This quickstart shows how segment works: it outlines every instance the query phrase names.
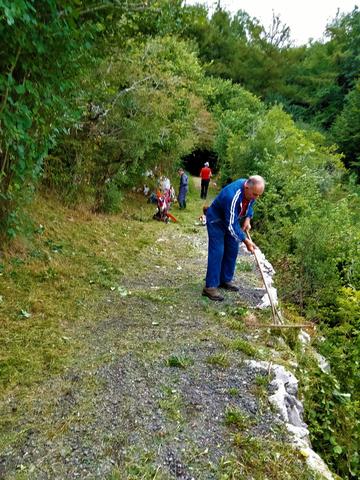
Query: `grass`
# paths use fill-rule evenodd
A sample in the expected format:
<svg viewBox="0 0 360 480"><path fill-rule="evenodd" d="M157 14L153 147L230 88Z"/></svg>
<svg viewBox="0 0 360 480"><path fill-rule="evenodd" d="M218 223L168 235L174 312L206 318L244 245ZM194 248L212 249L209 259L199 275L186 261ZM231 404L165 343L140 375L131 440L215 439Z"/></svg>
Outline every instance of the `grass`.
<svg viewBox="0 0 360 480"><path fill-rule="evenodd" d="M245 354L250 357L257 358L259 357L258 349L253 346L250 342L241 338L237 338L230 343L230 348L233 350L241 352Z"/></svg>
<svg viewBox="0 0 360 480"><path fill-rule="evenodd" d="M0 320L2 329L0 367L0 387L4 393L9 393L12 389L31 385L48 375L60 372L70 357L81 347L75 331L81 325L93 322L101 315L106 315L106 305L102 305L94 311L93 307L106 294L122 295L119 279L131 274L135 268L137 256L143 247L154 241L156 232L151 222L145 227L137 222L126 223L115 216L105 216L67 209L50 199L39 199L33 207L35 224L44 225L31 240L21 239L17 240L3 252L0 285L2 300L0 304Z"/></svg>
<svg viewBox="0 0 360 480"><path fill-rule="evenodd" d="M238 395L240 391L239 388L235 387L230 387L228 390L229 395L233 396L237 396Z"/></svg>
<svg viewBox="0 0 360 480"><path fill-rule="evenodd" d="M254 480L283 480L287 479L296 480L321 480L321 477L312 472L305 466L302 456L290 446L271 439L253 437L249 435L241 433L236 433L233 438L234 451L233 454L221 459L218 471L219 478L223 480L242 479L252 478Z"/></svg>
<svg viewBox="0 0 360 480"><path fill-rule="evenodd" d="M262 411L264 407L268 405L268 400L269 392L268 388L269 384L272 379L272 375L256 375L253 383L250 388L250 392L257 398L258 402L259 410Z"/></svg>
<svg viewBox="0 0 360 480"><path fill-rule="evenodd" d="M210 365L217 367L224 368L228 368L230 365L230 361L227 355L223 353L221 353L217 354L211 355L207 357L206 362Z"/></svg>
<svg viewBox="0 0 360 480"><path fill-rule="evenodd" d="M216 312L216 316L221 318L223 323L229 328L233 330L240 331L244 330L245 325L244 323L245 319L248 314L248 308L244 305L237 305L230 304L232 305L226 305L225 311L220 311Z"/></svg>
<svg viewBox="0 0 360 480"><path fill-rule="evenodd" d="M232 330L238 331L239 332L244 331L245 327L245 325L243 321L241 320L230 319L226 321L226 325Z"/></svg>
<svg viewBox="0 0 360 480"><path fill-rule="evenodd" d="M159 402L159 406L164 413L166 417L170 420L180 423L183 419L182 409L183 407L183 402L181 397L177 390L166 386L162 388L162 398Z"/></svg>
<svg viewBox="0 0 360 480"><path fill-rule="evenodd" d="M225 412L225 416L224 417L226 426L230 426L238 428L236 429L244 430L250 428L253 422L251 418L245 413L235 407L228 407Z"/></svg>
<svg viewBox="0 0 360 480"><path fill-rule="evenodd" d="M234 305L231 305L227 306L227 314L238 319L240 318L244 318L248 313L248 308L244 305L238 305L232 306Z"/></svg>
<svg viewBox="0 0 360 480"><path fill-rule="evenodd" d="M262 388L267 388L269 383L269 376L260 375L256 375L255 379L255 383L257 387Z"/></svg>
<svg viewBox="0 0 360 480"><path fill-rule="evenodd" d="M188 357L184 356L180 356L172 355L167 359L166 364L171 367L179 368L184 369L190 366L194 363L192 359Z"/></svg>
<svg viewBox="0 0 360 480"><path fill-rule="evenodd" d="M98 215L81 209L75 210L63 206L56 199L39 197L32 206L33 235L27 238L19 238L3 250L0 260L0 325L2 332L0 343L0 386L2 399L14 397L18 405L17 411L3 415L0 424L1 435L0 444L8 444L20 436L16 433L12 434L10 425L15 424L21 411L19 402L23 402L24 408L29 408L39 384L48 378L62 373L71 365L84 363L83 368L90 368L86 364L87 346L86 331L108 316L117 314L116 304L130 293L123 285L130 278L141 285L143 276L150 277L154 262L153 258L149 262L148 253L155 257L164 272L173 264L175 258L167 253L174 246L156 242L159 237L167 238L167 234L173 235L185 228L190 228L198 214L200 200L194 200L197 192L193 191L194 202L189 196L188 209L180 212L173 208L180 223L167 225L151 220L155 206L144 203L143 196L129 194L122 215ZM144 289L131 293L141 299L148 300L158 306L159 312L164 309L163 321L168 323L169 310L181 295L178 288L165 287L153 291ZM158 357L159 352L170 350L157 342L152 342L146 352L147 358ZM193 247L176 245L176 256L190 258L197 253ZM134 348L130 343L116 338L111 340L118 351ZM95 360L101 362L113 361L114 353L105 352ZM192 290L195 286L189 284L185 287ZM167 284L164 276L162 285Z"/></svg>
<svg viewBox="0 0 360 480"><path fill-rule="evenodd" d="M126 456L124 463L121 467L114 467L109 476L107 476L105 480L124 480L149 479L163 480L168 479L168 476L164 476L162 469L155 464L156 452L150 452L142 453L134 451L130 451Z"/></svg>
<svg viewBox="0 0 360 480"><path fill-rule="evenodd" d="M253 270L253 264L247 260L246 259L242 259L238 261L236 265L236 271L239 272L252 272Z"/></svg>
<svg viewBox="0 0 360 480"><path fill-rule="evenodd" d="M204 302L200 295L202 280L194 270L173 272L170 279L167 272L174 270L173 263L185 259L182 269L199 253L190 243L204 227L194 227L194 222L202 212L198 192L194 190L189 193L188 209L180 212L175 206L172 212L180 223L166 225L150 220L155 206L144 204L142 197L131 194L121 215L95 215L85 211L67 209L51 198L37 200L32 209L34 236L30 239L18 239L3 252L0 263L0 322L2 333L0 344L0 384L7 410L0 423L3 431L0 446L21 446L29 429L36 426L46 438L56 440L67 434L76 422L87 423L96 414L92 400L101 385L97 385L92 374L99 366L118 359L123 353L136 351L141 361L151 368L151 362L166 362L174 376L179 375L178 369L186 369L194 363L188 356L172 354L186 347L190 338L194 343L210 340L218 345L228 334L232 321L236 329L247 330L243 321L248 312L245 306L218 306ZM269 448L266 442L257 444L238 436L234 442L235 456L224 460L219 467L219 478L297 478L296 476L280 477L265 465L267 452L260 451L255 462L250 456L251 448ZM167 469L156 465L156 451L127 450L125 458L118 458L118 443L108 444L111 458L119 459L108 479L170 478ZM163 385L158 406L167 420L176 424L175 429L185 424L186 403L177 390ZM117 335L107 330L101 331L100 351L90 352L87 334L97 335L97 325L102 321L113 318L117 321L127 320L130 334ZM228 407L224 420L232 430L251 428L252 419L234 407ZM178 316L193 325L196 315L206 317L206 330L182 330L179 336L170 331ZM66 410L63 417L53 420L58 404L68 391L78 392L77 402ZM228 340L230 348L253 357L258 356L258 349L245 339ZM205 360L213 367L226 368L231 365L227 353L215 353ZM71 366L85 374L81 382L73 384L60 376ZM184 299L194 305L190 319L181 314ZM186 245L177 244L173 239L177 231L191 239ZM152 329L154 335L143 339L141 334L130 336L133 328L141 332L145 328ZM254 387L261 396L266 389L265 380L256 378ZM35 423L40 397L42 424ZM159 330L170 329L169 337L156 336ZM16 472L16 478L29 478L30 472ZM234 386L227 393L235 398L240 392ZM281 447L273 444L273 453L282 452ZM217 314L217 308L225 308L225 315ZM192 278L179 288L179 282ZM45 382L50 378L55 379L53 384ZM147 280L156 277L153 285ZM130 304L128 315L125 303ZM154 263L159 268L153 273Z"/></svg>

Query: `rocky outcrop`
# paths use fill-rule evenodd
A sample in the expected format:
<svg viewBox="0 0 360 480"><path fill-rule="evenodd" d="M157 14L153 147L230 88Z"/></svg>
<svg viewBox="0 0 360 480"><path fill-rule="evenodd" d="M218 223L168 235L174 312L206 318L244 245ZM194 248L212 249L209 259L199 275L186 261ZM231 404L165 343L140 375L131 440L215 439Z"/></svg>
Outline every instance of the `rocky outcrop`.
<svg viewBox="0 0 360 480"><path fill-rule="evenodd" d="M301 402L298 398L298 381L294 375L282 366L263 361L248 360L247 362L252 368L267 372L271 372L274 377L270 384L270 389L272 393L269 397L269 401L278 411L280 416L284 422L292 440L291 444L301 452L310 468L318 473L328 480L335 480L327 466L318 454L312 450L307 427L303 420L303 406Z"/></svg>

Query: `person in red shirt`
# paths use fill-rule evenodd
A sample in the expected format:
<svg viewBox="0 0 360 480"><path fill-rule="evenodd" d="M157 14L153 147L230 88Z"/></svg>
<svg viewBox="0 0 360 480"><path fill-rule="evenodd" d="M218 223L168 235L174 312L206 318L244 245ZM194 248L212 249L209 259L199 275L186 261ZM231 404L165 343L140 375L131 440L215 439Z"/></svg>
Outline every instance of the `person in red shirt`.
<svg viewBox="0 0 360 480"><path fill-rule="evenodd" d="M201 170L200 172L201 182L201 198L206 200L208 188L211 176L212 176L212 172L210 168L209 167L209 163L205 162L204 166Z"/></svg>

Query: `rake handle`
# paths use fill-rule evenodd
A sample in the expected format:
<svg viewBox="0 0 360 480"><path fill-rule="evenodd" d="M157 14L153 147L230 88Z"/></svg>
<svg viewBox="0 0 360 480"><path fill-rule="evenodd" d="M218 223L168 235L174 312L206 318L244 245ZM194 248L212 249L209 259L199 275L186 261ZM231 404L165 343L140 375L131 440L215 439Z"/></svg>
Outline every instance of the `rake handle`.
<svg viewBox="0 0 360 480"><path fill-rule="evenodd" d="M280 321L281 318L275 307L273 300L268 287L262 267L256 252L256 248L255 248L253 253L255 257L256 261L257 264L260 271L265 288L269 299L272 311L272 315L273 317L274 323L279 323L275 321L277 316L278 317ZM246 234L249 240L252 242L252 240L249 232L247 231L246 230Z"/></svg>

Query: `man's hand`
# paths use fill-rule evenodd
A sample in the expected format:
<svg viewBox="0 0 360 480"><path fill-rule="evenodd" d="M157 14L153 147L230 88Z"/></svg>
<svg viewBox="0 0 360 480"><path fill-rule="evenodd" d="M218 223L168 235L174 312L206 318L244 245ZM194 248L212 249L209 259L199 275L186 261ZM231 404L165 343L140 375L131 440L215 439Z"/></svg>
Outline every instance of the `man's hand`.
<svg viewBox="0 0 360 480"><path fill-rule="evenodd" d="M244 242L248 251L252 253L256 252L255 251L256 245L249 239L245 239Z"/></svg>
<svg viewBox="0 0 360 480"><path fill-rule="evenodd" d="M246 217L243 223L242 228L243 232L250 231L251 228L250 219L249 217Z"/></svg>

